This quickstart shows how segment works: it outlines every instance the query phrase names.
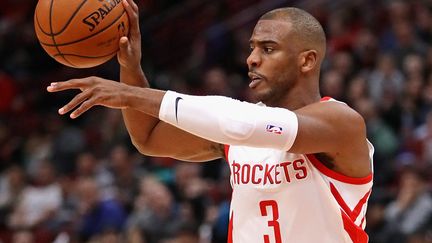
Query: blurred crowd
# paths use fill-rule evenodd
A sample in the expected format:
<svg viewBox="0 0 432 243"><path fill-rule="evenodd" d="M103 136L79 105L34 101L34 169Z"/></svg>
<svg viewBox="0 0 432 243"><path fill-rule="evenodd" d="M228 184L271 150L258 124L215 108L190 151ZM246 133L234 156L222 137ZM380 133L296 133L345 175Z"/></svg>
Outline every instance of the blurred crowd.
<svg viewBox="0 0 432 243"><path fill-rule="evenodd" d="M58 64L43 51L34 35L33 22L34 0L2 0L0 11L0 242L37 243L53 242L58 243L76 242L211 243L226 242L230 199L229 168L223 159L204 163L188 163L166 158L155 158L142 155L132 146L119 111L96 107L75 121L57 114L57 109L74 97L74 92L51 94L44 91L50 82L93 75L118 80L118 65L115 59L98 67L87 69L72 69ZM140 7L143 50L143 67L153 87L200 95L215 94L249 100L246 58L249 52L248 40L258 17L272 8L287 6L301 7L314 15L324 25L328 42L327 56L321 74L321 94L346 102L362 114L367 124L368 137L375 147L374 166L374 187L369 203L366 229L372 243L432 243L432 0L350 0L311 0L299 1L263 0L136 0Z"/></svg>

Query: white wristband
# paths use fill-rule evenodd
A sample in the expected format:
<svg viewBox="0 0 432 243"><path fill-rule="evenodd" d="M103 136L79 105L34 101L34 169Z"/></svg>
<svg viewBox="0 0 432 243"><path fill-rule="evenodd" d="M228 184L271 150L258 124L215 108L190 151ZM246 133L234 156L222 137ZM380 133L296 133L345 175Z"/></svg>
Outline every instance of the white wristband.
<svg viewBox="0 0 432 243"><path fill-rule="evenodd" d="M162 101L159 113L159 119L188 132L195 135L214 142L231 145L242 145L256 147L273 148L288 151L292 146L296 138L298 127L298 121L295 113L287 109L262 106L255 104L244 102L221 96L194 96L182 94L171 91L167 91Z"/></svg>

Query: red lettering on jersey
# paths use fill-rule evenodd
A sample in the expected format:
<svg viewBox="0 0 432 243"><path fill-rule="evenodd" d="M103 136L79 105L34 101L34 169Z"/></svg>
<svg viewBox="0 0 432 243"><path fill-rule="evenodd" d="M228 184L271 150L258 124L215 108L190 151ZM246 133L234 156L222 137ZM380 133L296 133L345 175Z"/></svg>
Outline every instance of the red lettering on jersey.
<svg viewBox="0 0 432 243"><path fill-rule="evenodd" d="M240 181L240 177L239 173L240 169L240 165L239 163L235 163L235 161L233 161L232 166L232 171L234 184L238 184Z"/></svg>
<svg viewBox="0 0 432 243"><path fill-rule="evenodd" d="M264 174L264 186L267 182L267 180L270 181L270 184L274 184L274 183L271 172L272 172L272 171L275 167L275 165L273 165L269 167L269 164L266 164Z"/></svg>
<svg viewBox="0 0 432 243"><path fill-rule="evenodd" d="M304 166L305 161L303 159L299 159L294 161L293 162L293 167L297 172L295 176L298 179L304 179L307 175L307 170L305 164Z"/></svg>
<svg viewBox="0 0 432 243"><path fill-rule="evenodd" d="M280 166L283 168L286 180L288 181L286 182L290 182L290 179L288 166L292 164L292 162L287 161L285 162L280 163Z"/></svg>
<svg viewBox="0 0 432 243"><path fill-rule="evenodd" d="M303 159L299 159L292 162L288 161L283 162L274 164L268 163L263 162L258 164L248 163L241 164L234 161L230 164L232 172L232 180L233 184L260 184L264 185L271 184L281 184L285 182L285 179L288 183L292 182L292 178L299 180L306 178L308 174L307 169L307 165Z"/></svg>
<svg viewBox="0 0 432 243"><path fill-rule="evenodd" d="M241 181L243 184L247 184L249 181L251 172L251 168L249 164L245 164L242 166L241 173Z"/></svg>
<svg viewBox="0 0 432 243"><path fill-rule="evenodd" d="M251 180L253 184L260 184L262 180L262 178L258 178L257 180L256 175L256 171L258 168L261 172L263 170L263 166L260 164L255 164L254 166L253 164L252 171L252 180Z"/></svg>
<svg viewBox="0 0 432 243"><path fill-rule="evenodd" d="M279 176L280 172L278 169L280 166L280 164L276 164L275 167L275 180L276 184L280 184L283 182L279 179L278 178L278 174Z"/></svg>

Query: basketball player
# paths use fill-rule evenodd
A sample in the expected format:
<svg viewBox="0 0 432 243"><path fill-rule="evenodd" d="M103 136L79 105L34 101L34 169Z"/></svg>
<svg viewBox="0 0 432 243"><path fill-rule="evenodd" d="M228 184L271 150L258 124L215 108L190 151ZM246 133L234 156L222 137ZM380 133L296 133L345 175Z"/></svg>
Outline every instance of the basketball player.
<svg viewBox="0 0 432 243"><path fill-rule="evenodd" d="M121 71L120 83L95 77L52 83L48 88L49 93L70 89L80 89L81 93L58 111L61 115L73 110L69 117L76 118L93 106L100 105L122 110L125 123L134 144L141 153L153 156L167 156L186 161L205 161L225 157L231 170L231 184L233 188L230 217L229 242L240 243L279 243L284 242L309 243L368 242L368 237L364 231L366 208L372 185L372 162L373 146L367 142L365 123L361 116L345 104L327 97L321 99L319 91L319 75L326 48L326 39L322 28L318 21L305 11L294 8L277 9L264 14L257 23L250 39L251 52L247 59L250 81L249 87L260 102L256 104L244 102L221 96L193 96L174 92L151 89L140 67L141 52L138 22L138 7L130 0L123 0L131 22L131 33L129 38L123 37L120 41L121 49L118 55Z"/></svg>

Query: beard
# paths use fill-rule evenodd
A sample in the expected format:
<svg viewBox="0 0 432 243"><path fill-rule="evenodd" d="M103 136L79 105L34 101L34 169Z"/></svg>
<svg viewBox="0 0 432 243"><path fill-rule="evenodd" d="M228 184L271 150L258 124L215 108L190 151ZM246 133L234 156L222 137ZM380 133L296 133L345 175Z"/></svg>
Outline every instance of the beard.
<svg viewBox="0 0 432 243"><path fill-rule="evenodd" d="M279 107L284 101L288 95L290 90L294 84L293 80L280 78L279 80L270 83L267 79L265 82L266 87L261 90L252 90L252 97L254 102L262 102L268 106L275 107Z"/></svg>

